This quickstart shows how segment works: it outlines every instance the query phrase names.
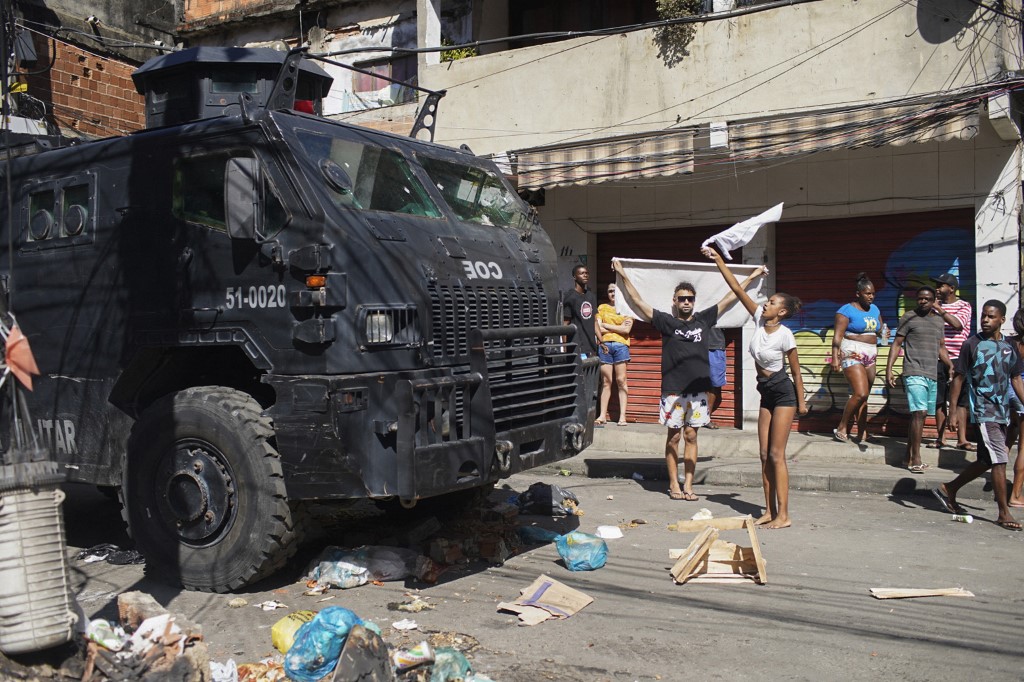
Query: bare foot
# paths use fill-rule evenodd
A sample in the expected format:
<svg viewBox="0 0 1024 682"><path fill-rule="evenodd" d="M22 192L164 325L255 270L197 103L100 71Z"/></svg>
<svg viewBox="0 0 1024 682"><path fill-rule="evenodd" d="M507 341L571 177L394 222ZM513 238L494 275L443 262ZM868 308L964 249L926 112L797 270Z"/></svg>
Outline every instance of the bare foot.
<svg viewBox="0 0 1024 682"><path fill-rule="evenodd" d="M788 516L784 517L778 517L764 527L770 529L775 529L786 528L791 526L791 521Z"/></svg>
<svg viewBox="0 0 1024 682"><path fill-rule="evenodd" d="M770 522L772 518L770 513L767 512L753 522L758 526L766 524Z"/></svg>

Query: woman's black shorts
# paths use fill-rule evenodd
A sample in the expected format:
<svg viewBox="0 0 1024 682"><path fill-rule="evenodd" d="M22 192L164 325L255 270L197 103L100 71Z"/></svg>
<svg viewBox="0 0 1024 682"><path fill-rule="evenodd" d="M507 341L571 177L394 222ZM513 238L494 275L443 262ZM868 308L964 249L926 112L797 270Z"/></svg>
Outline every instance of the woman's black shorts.
<svg viewBox="0 0 1024 682"><path fill-rule="evenodd" d="M780 370L767 377L757 376L757 389L761 396L760 407L765 409L772 410L776 407L795 407L797 403L795 387L793 383L786 374L784 370Z"/></svg>

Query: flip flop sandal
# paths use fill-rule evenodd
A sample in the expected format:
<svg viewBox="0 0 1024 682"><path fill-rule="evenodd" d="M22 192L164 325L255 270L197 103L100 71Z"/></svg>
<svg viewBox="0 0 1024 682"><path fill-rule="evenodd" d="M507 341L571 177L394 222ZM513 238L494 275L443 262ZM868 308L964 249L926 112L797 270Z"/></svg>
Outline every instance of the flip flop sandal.
<svg viewBox="0 0 1024 682"><path fill-rule="evenodd" d="M959 449L971 452L975 452L977 450L976 446L972 443L968 442L969 443L958 443L955 447Z"/></svg>
<svg viewBox="0 0 1024 682"><path fill-rule="evenodd" d="M932 489L932 493L946 511L950 513L957 513L953 505L947 495L939 488L937 487Z"/></svg>
<svg viewBox="0 0 1024 682"><path fill-rule="evenodd" d="M1018 532L1022 531L1022 527L1021 523L1014 521L997 521L996 523L1002 528L1009 531Z"/></svg>
<svg viewBox="0 0 1024 682"><path fill-rule="evenodd" d="M933 449L940 449L946 447L944 443L936 441L934 441L925 445L926 448Z"/></svg>
<svg viewBox="0 0 1024 682"><path fill-rule="evenodd" d="M842 442L849 442L848 434L841 434L837 429L833 429L833 436L835 441Z"/></svg>
<svg viewBox="0 0 1024 682"><path fill-rule="evenodd" d="M909 471L914 474L923 474L925 469L925 465L912 465L908 467Z"/></svg>
<svg viewBox="0 0 1024 682"><path fill-rule="evenodd" d="M618 427L619 426L626 426L627 424L628 423L624 420L621 420L617 422Z"/></svg>

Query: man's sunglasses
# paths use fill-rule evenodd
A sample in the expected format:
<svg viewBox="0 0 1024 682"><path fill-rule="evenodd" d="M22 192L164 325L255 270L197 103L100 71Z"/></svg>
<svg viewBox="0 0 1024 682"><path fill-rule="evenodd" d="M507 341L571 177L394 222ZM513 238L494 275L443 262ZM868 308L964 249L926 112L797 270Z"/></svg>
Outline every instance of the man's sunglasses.
<svg viewBox="0 0 1024 682"><path fill-rule="evenodd" d="M676 299L677 302L694 302L695 300L695 296L690 295L692 296L677 296Z"/></svg>

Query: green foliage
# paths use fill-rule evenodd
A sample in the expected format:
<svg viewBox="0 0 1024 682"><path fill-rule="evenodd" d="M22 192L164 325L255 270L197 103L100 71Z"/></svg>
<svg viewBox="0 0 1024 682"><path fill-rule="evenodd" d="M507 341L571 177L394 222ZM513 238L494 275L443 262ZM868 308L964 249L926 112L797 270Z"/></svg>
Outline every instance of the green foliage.
<svg viewBox="0 0 1024 682"><path fill-rule="evenodd" d="M466 47L448 50L441 51L441 62L450 62L469 57L477 56L478 52L475 47ZM441 41L441 46L448 46L453 44L450 40L442 36Z"/></svg>
<svg viewBox="0 0 1024 682"><path fill-rule="evenodd" d="M655 28L655 38L660 48L659 56L670 66L678 64L684 57L689 55L687 48L696 33L695 23L679 23ZM659 17L664 20L677 19L699 15L703 4L702 0L656 0L656 7Z"/></svg>

